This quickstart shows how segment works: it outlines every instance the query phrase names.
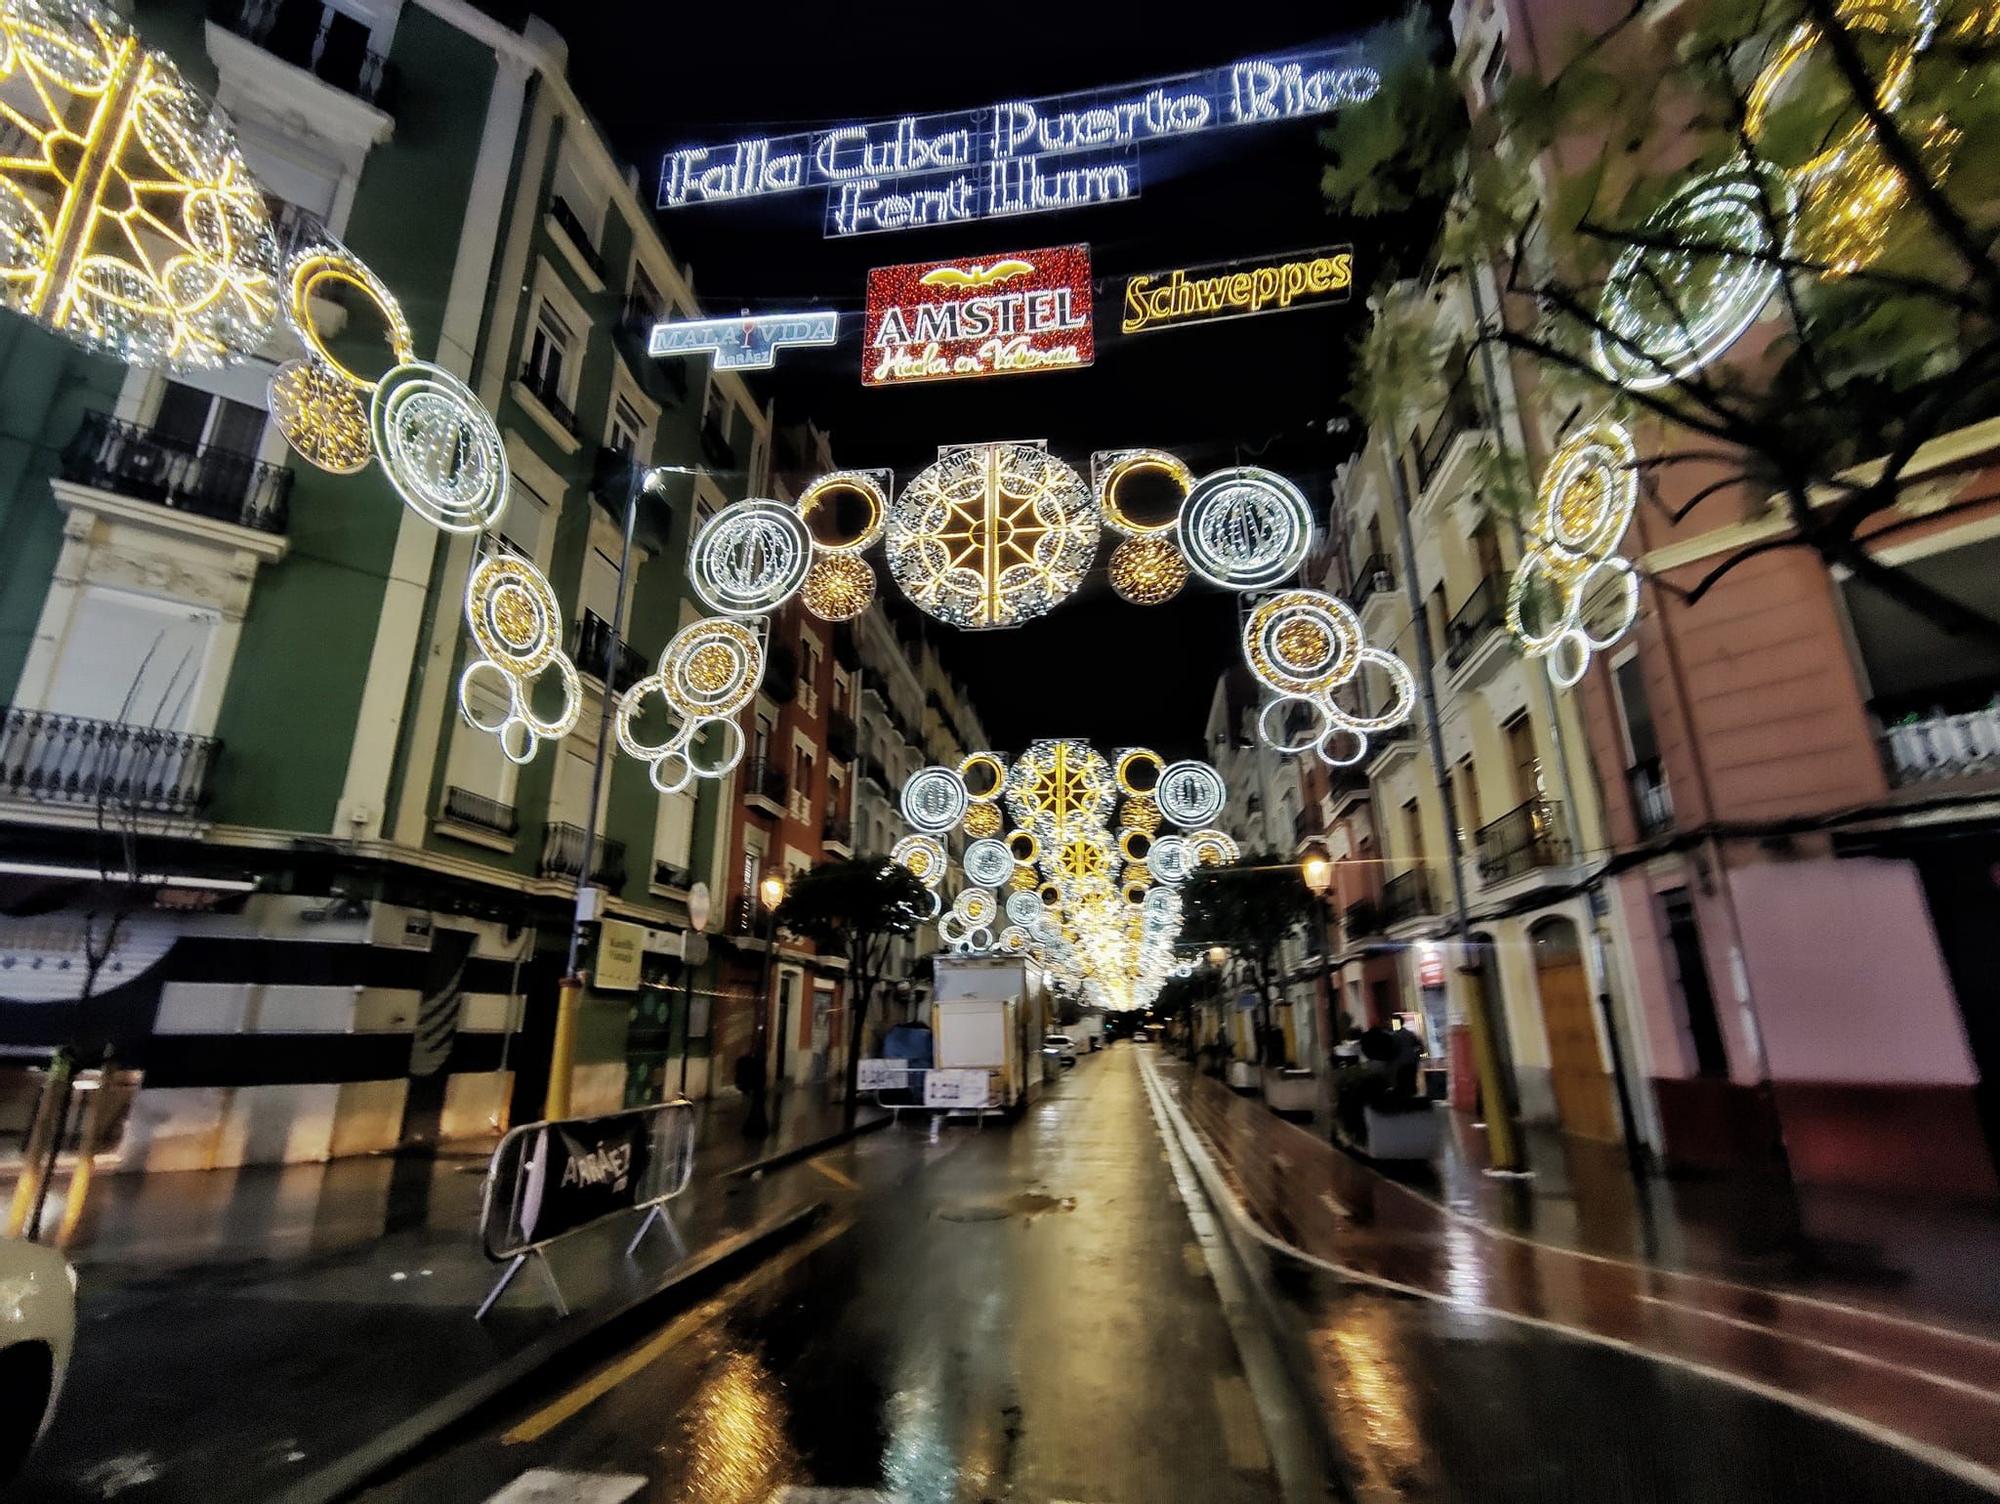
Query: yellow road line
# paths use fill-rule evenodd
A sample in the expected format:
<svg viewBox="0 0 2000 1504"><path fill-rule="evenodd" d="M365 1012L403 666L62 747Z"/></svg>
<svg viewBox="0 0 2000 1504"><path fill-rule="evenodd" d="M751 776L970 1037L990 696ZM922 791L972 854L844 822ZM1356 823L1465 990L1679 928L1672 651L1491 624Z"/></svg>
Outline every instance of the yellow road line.
<svg viewBox="0 0 2000 1504"><path fill-rule="evenodd" d="M814 1170L835 1184L850 1191L860 1190L859 1183L847 1175L818 1159L814 1159L808 1162Z"/></svg>
<svg viewBox="0 0 2000 1504"><path fill-rule="evenodd" d="M502 1434L502 1444L515 1445L535 1441L653 1363L665 1353L726 1312L736 1302L768 1284L851 1228L854 1219L840 1218L710 1298L680 1315L651 1339L585 1379L557 1399Z"/></svg>

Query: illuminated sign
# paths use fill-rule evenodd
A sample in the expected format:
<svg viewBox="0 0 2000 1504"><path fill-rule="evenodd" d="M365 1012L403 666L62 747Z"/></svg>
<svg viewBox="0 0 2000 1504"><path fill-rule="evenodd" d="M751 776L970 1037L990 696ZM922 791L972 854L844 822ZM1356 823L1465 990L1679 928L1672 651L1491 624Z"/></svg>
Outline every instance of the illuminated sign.
<svg viewBox="0 0 2000 1504"><path fill-rule="evenodd" d="M836 343L838 332L837 313L816 311L802 313L657 323L650 334L649 353L655 357L710 353L717 369L771 368L779 349L787 345L826 346Z"/></svg>
<svg viewBox="0 0 2000 1504"><path fill-rule="evenodd" d="M1341 247L1274 258L1236 262L1132 276L1126 282L1122 299L1121 332L1130 334L1149 330L1346 301L1352 292L1352 247Z"/></svg>
<svg viewBox="0 0 2000 1504"><path fill-rule="evenodd" d="M862 379L865 385L889 385L1087 366L1094 360L1090 255L1086 244L1010 254L977 262L949 261L878 267L869 272L864 323Z"/></svg>
<svg viewBox="0 0 2000 1504"><path fill-rule="evenodd" d="M1314 117L1373 97L1381 77L1352 47L1322 47L1282 56L1241 60L1218 68L1160 81L1029 100L1010 100L973 110L859 123L785 136L748 138L724 145L676 149L664 156L657 206L666 209L816 189L828 189L828 234L843 235L1032 212L1037 192L1054 208L1136 196L1136 170L1116 157L1148 142L1228 127ZM1075 168L1097 176L1064 182L1053 158L1090 153L1091 162ZM900 197L915 201L871 215L862 206ZM1005 165L1018 171L996 176L990 169Z"/></svg>

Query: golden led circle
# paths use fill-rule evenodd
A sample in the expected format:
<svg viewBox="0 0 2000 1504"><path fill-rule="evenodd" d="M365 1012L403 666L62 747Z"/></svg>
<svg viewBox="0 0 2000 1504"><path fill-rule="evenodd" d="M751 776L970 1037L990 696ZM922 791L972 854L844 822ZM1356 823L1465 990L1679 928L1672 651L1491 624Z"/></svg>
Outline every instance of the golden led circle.
<svg viewBox="0 0 2000 1504"><path fill-rule="evenodd" d="M1152 842L1150 833L1142 829L1128 828L1120 836L1120 849L1123 855L1132 861L1143 862L1150 851Z"/></svg>
<svg viewBox="0 0 2000 1504"><path fill-rule="evenodd" d="M688 656L684 671L689 685L706 693L713 693L721 689L729 682L733 669L734 660L730 652L720 644L711 642L698 647Z"/></svg>
<svg viewBox="0 0 2000 1504"><path fill-rule="evenodd" d="M905 866L924 886L933 886L944 876L948 865L945 851L941 843L934 837L922 834L910 834L897 841L890 851L891 860Z"/></svg>
<svg viewBox="0 0 2000 1504"><path fill-rule="evenodd" d="M367 411L360 389L317 360L311 358L289 361L278 367L269 383L267 404L275 424L294 451L314 466L334 474L354 474L365 468L374 454Z"/></svg>
<svg viewBox="0 0 2000 1504"><path fill-rule="evenodd" d="M1017 864L1009 879L1009 889L1020 892L1034 892L1038 886L1036 875L1032 866L1024 864Z"/></svg>
<svg viewBox="0 0 2000 1504"><path fill-rule="evenodd" d="M394 366L415 361L413 335L395 296L367 266L345 251L322 247L295 257L290 266L290 320L297 334L317 359L363 392L373 391L379 378L366 378L331 353L314 317L310 303L315 296L337 299L342 290L350 290L372 304L382 319Z"/></svg>
<svg viewBox="0 0 2000 1504"><path fill-rule="evenodd" d="M1115 456L1103 467L1097 479L1097 498L1107 526L1132 538L1170 532L1177 526L1179 505L1162 522L1141 522L1124 510L1119 497L1120 487L1136 475L1152 474L1166 476L1178 486L1182 502L1195 482L1192 472L1176 455L1160 450L1145 449L1125 452Z"/></svg>
<svg viewBox="0 0 2000 1504"><path fill-rule="evenodd" d="M1172 537L1162 533L1150 533L1125 539L1113 550L1108 569L1109 578L1115 592L1130 603L1143 605L1162 604L1177 595L1186 583L1190 572L1186 559Z"/></svg>
<svg viewBox="0 0 2000 1504"><path fill-rule="evenodd" d="M1061 904L1062 898L1061 890L1053 883L1045 883L1038 889L1038 895L1045 908L1056 908Z"/></svg>
<svg viewBox="0 0 2000 1504"><path fill-rule="evenodd" d="M1123 826L1150 834L1158 829L1162 821L1162 814L1156 798L1149 793L1132 795L1126 799L1121 811L1120 819Z"/></svg>
<svg viewBox="0 0 2000 1504"><path fill-rule="evenodd" d="M468 621L481 654L516 676L534 676L560 651L558 624L563 619L551 588L529 562L514 555L495 552L482 560L468 579L466 606Z"/></svg>
<svg viewBox="0 0 2000 1504"><path fill-rule="evenodd" d="M674 637L662 657L657 675L664 698L672 708L686 716L725 717L735 714L754 698L764 668L764 650L757 634L743 624L724 618L706 618L690 624Z"/></svg>
<svg viewBox="0 0 2000 1504"><path fill-rule="evenodd" d="M1039 839L1031 830L1016 829L1007 836L1007 843L1010 853L1017 862L1026 864L1035 862L1039 856L1041 847Z"/></svg>
<svg viewBox="0 0 2000 1504"><path fill-rule="evenodd" d="M989 802L971 804L962 823L963 833L975 838L986 838L998 836L1004 823L997 805Z"/></svg>
<svg viewBox="0 0 2000 1504"><path fill-rule="evenodd" d="M1876 90L1876 104L1886 113L1893 114L1901 104L1920 54L1930 41L1935 0L1840 0L1834 13L1843 28L1887 34L1902 30L1910 33L1910 40L1897 48L1883 68ZM1761 135L1771 108L1791 74L1805 63L1820 41L1819 28L1808 20L1793 28L1772 60L1759 72L1745 100L1743 127L1747 139L1754 144ZM1801 164L1785 169L1800 178L1811 179L1835 167L1846 153L1873 137L1869 122L1858 119L1842 136Z"/></svg>
<svg viewBox="0 0 2000 1504"><path fill-rule="evenodd" d="M1296 662L1313 662L1325 660L1332 652L1332 636L1323 626L1307 618L1292 618L1284 623L1276 632L1276 645L1286 660Z"/></svg>
<svg viewBox="0 0 2000 1504"><path fill-rule="evenodd" d="M807 527L816 551L829 556L857 554L872 546L882 536L889 505L887 494L873 477L862 472L836 471L817 478L804 490L797 503L798 514ZM835 522L835 515L840 497L856 497L866 506L865 523L845 536L825 537L821 529Z"/></svg>
<svg viewBox="0 0 2000 1504"><path fill-rule="evenodd" d="M959 767L960 778L966 785L968 797L976 802L991 802L999 797L1005 787L1006 771L998 757L989 752L975 752L964 758Z"/></svg>
<svg viewBox="0 0 2000 1504"><path fill-rule="evenodd" d="M847 552L829 552L815 559L806 572L799 596L809 611L821 620L836 622L851 620L869 608L876 596L877 582L873 567L864 559Z"/></svg>
<svg viewBox="0 0 2000 1504"><path fill-rule="evenodd" d="M1134 798L1147 798L1156 787L1165 767L1164 760L1153 750L1142 748L1135 748L1127 751L1120 757L1115 769L1115 777L1121 791Z"/></svg>
<svg viewBox="0 0 2000 1504"><path fill-rule="evenodd" d="M1318 591L1292 590L1271 596L1254 608L1244 626L1243 641L1247 662L1259 680L1282 693L1303 696L1322 695L1351 679L1360 665L1363 642L1359 622L1350 608L1333 596Z"/></svg>

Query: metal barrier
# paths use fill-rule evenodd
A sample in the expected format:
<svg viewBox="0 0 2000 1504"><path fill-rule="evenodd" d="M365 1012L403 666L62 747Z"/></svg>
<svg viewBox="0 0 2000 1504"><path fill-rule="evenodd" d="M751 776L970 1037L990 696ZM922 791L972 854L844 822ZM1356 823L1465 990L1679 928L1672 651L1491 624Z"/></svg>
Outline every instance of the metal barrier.
<svg viewBox="0 0 2000 1504"><path fill-rule="evenodd" d="M876 1106L890 1112L896 1122L904 1111L929 1113L939 1116L970 1115L982 1121L988 1113L999 1111L993 1097L993 1072L983 1069L950 1069L918 1066L896 1059L865 1059L861 1061L857 1089L871 1093Z"/></svg>
<svg viewBox="0 0 2000 1504"><path fill-rule="evenodd" d="M489 1259L507 1265L474 1316L483 1319L526 1262L537 1261L559 1313L566 1316L569 1310L544 1250L562 1238L628 1209L647 1212L625 1249L629 1258L655 1222L665 1230L679 1256L686 1256L685 1242L664 1205L687 1189L694 1168L696 1121L694 1105L684 1099L592 1117L538 1122L513 1127L494 1149L484 1181L479 1225L483 1250Z"/></svg>

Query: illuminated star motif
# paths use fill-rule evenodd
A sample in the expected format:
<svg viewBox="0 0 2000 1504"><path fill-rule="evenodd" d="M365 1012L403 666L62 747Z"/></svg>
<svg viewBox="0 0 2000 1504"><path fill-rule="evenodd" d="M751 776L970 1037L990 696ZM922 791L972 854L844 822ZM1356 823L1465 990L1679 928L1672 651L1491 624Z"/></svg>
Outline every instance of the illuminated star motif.
<svg viewBox="0 0 2000 1504"><path fill-rule="evenodd" d="M892 573L912 601L937 618L965 627L1007 626L1043 614L1077 589L1094 556L1100 524L1098 507L1078 473L1032 444L982 444L949 451L911 481L892 509L888 529L888 557Z"/></svg>

